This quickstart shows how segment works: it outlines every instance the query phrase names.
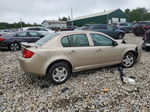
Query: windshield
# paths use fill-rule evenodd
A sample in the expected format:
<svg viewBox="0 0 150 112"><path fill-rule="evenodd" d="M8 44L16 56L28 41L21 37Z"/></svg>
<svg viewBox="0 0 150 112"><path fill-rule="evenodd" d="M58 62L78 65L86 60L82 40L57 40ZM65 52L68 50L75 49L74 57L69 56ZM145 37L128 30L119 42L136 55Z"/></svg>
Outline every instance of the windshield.
<svg viewBox="0 0 150 112"><path fill-rule="evenodd" d="M36 44L40 45L41 47L43 45L50 40L60 34L58 33L52 33L50 34L49 34L37 41Z"/></svg>

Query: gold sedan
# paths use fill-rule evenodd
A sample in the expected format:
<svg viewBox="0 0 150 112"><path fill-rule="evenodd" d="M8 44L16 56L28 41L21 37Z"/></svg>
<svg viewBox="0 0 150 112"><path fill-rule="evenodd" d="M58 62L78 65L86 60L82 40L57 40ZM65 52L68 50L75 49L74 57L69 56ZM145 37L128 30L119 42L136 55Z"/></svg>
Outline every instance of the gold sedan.
<svg viewBox="0 0 150 112"><path fill-rule="evenodd" d="M20 65L22 69L26 72L35 74L39 75L43 75L50 79L53 83L57 84L61 84L67 81L67 80L72 72L76 72L84 70L96 68L106 66L117 64L121 64L121 66L125 67L129 67L133 66L134 63L140 60L141 54L141 49L136 45L126 44L125 42L121 42L121 40L115 40L107 35L102 33L90 31L69 31L71 32L66 32L54 33L50 34L39 40L35 43L34 44L30 44L26 43L22 44L22 50L23 56L19 58Z"/></svg>

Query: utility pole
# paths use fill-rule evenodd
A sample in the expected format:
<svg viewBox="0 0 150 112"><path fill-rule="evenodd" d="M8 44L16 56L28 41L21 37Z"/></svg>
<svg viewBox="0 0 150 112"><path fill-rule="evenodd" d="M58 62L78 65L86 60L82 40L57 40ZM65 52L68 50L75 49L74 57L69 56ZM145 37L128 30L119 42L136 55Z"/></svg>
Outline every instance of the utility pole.
<svg viewBox="0 0 150 112"><path fill-rule="evenodd" d="M22 30L22 19L20 17L20 26Z"/></svg>
<svg viewBox="0 0 150 112"><path fill-rule="evenodd" d="M72 27L73 25L73 10L71 6L71 15Z"/></svg>

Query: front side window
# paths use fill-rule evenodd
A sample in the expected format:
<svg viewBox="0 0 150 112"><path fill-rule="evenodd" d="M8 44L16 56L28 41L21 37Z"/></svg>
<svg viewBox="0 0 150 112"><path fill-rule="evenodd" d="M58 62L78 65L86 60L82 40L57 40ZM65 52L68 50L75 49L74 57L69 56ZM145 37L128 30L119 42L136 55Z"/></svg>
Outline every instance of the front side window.
<svg viewBox="0 0 150 112"><path fill-rule="evenodd" d="M105 36L98 34L90 34L92 39L95 46L112 46L113 45L113 41Z"/></svg>
<svg viewBox="0 0 150 112"><path fill-rule="evenodd" d="M18 37L27 37L27 32L20 32L22 33L18 33L17 36Z"/></svg>
<svg viewBox="0 0 150 112"><path fill-rule="evenodd" d="M85 46L89 46L89 44L86 34L77 34L73 35L70 35L62 38L61 41L63 47L78 47Z"/></svg>

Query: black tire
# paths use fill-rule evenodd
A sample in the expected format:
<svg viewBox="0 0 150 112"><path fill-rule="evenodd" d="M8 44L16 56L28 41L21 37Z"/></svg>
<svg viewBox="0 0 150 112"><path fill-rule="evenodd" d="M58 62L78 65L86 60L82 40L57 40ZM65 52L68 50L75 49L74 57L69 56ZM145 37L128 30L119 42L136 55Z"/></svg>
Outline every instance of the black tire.
<svg viewBox="0 0 150 112"><path fill-rule="evenodd" d="M66 82L70 76L70 69L67 63L63 62L59 62L54 64L49 68L48 73L47 75L46 73L46 78L50 80L51 80L51 82L58 85L58 84L62 84ZM56 71L59 70L59 72ZM65 70L62 70L63 69Z"/></svg>
<svg viewBox="0 0 150 112"><path fill-rule="evenodd" d="M125 68L129 68L133 66L136 61L136 57L133 53L129 52L127 53L123 56L123 58L121 64L121 66ZM127 57L128 57L128 58L127 59Z"/></svg>
<svg viewBox="0 0 150 112"><path fill-rule="evenodd" d="M118 35L118 39L123 39L124 35L123 33L119 33Z"/></svg>
<svg viewBox="0 0 150 112"><path fill-rule="evenodd" d="M148 47L146 46L146 42L143 42L142 47L143 50L149 52L150 51L150 47Z"/></svg>
<svg viewBox="0 0 150 112"><path fill-rule="evenodd" d="M9 49L12 51L19 51L20 49L20 44L19 44L15 42L13 44L12 42L9 46Z"/></svg>
<svg viewBox="0 0 150 112"><path fill-rule="evenodd" d="M135 33L135 36L140 36L140 34Z"/></svg>

